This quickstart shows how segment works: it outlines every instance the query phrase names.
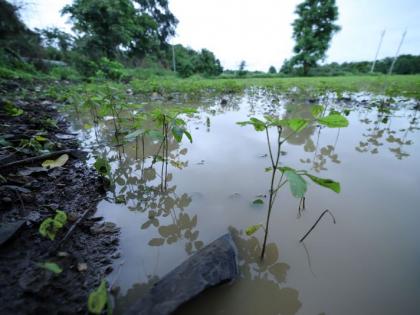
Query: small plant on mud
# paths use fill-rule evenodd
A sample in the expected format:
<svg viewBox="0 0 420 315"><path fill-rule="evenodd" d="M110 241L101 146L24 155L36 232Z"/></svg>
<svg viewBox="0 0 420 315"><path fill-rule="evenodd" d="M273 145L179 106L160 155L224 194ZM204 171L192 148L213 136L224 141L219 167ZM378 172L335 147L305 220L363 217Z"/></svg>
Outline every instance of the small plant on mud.
<svg viewBox="0 0 420 315"><path fill-rule="evenodd" d="M11 116L19 116L23 114L24 112L23 110L13 105L11 102L7 101L6 101L3 106L6 113Z"/></svg>
<svg viewBox="0 0 420 315"><path fill-rule="evenodd" d="M58 264L51 262L44 262L42 263L37 263L37 266L51 272L56 275L60 274L63 270Z"/></svg>
<svg viewBox="0 0 420 315"><path fill-rule="evenodd" d="M66 224L67 220L67 215L64 211L58 210L56 210L56 214L54 217L50 217L44 220L41 224L39 228L39 232L43 237L47 237L51 240L54 240L58 231Z"/></svg>
<svg viewBox="0 0 420 315"><path fill-rule="evenodd" d="M307 188L307 183L304 177L308 178L315 183L323 187L328 188L338 193L340 192L340 184L330 179L320 178L309 173L303 170L297 170L290 167L280 165L281 146L286 142L288 138L306 128L310 123L315 122L330 128L339 128L348 126L348 120L343 116L337 112L333 111L327 116L322 116L326 109L319 105L314 105L311 110L313 118L311 119L296 118L282 119L272 116L265 116L263 121L252 116L250 120L236 123L242 126L252 125L257 132L265 132L271 164L271 166L266 168L266 172L271 172L271 177L269 193L269 200L267 216L265 225L261 224L252 225L246 229L246 234L251 235L258 231L261 227L265 230L261 256L263 260L266 247L271 212L278 192L288 182L293 196L300 199L299 206L299 213L305 206L305 195ZM276 140L273 145L269 130L274 127L276 134ZM263 204L263 199L256 199L253 204ZM285 136L284 134L286 129L291 131ZM280 178L277 180L276 175L279 173Z"/></svg>
<svg viewBox="0 0 420 315"><path fill-rule="evenodd" d="M107 283L106 280L102 280L100 284L94 291L89 294L88 301L88 308L89 312L95 314L100 314L104 309L106 305L108 308L108 314L112 314L112 306L109 302L107 287Z"/></svg>

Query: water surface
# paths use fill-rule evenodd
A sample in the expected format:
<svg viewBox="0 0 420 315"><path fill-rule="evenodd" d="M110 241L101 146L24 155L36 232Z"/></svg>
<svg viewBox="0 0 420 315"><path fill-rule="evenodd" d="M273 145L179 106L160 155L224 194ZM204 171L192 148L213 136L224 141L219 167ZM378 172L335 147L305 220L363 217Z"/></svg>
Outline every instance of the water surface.
<svg viewBox="0 0 420 315"><path fill-rule="evenodd" d="M160 190L161 165L147 158L144 164L136 156L135 144L115 148L111 121L101 122L94 128L88 115L71 115L74 129L79 132L84 146L93 154L105 156L112 162L115 191L108 196L124 195L126 205L103 200L99 205L97 214L121 227L121 254L110 277L120 288L116 313L121 313L156 281L202 247L227 232L231 233L238 247L241 277L237 282L209 290L180 309L179 314L413 314L420 313L420 235L418 225L420 221L420 174L419 113L414 108L415 102L401 99L391 100L387 110L378 105L380 99L367 94L352 95L352 100L339 100L333 95L324 96L318 102L336 110L350 109L349 127L341 129L322 128L315 124L289 139L282 148L281 163L298 169L305 169L318 176L335 179L341 183L340 195L310 184L306 197L306 210L298 216L298 200L293 198L287 187L279 193L271 218L269 240L266 257L263 263L258 260L264 232L260 231L250 238L243 233L247 226L265 221L267 206L253 206L252 200L268 193L270 175L263 170L270 165L264 133L258 133L251 127L239 127L236 122L270 113L288 117L308 117L313 102L253 89L242 95L223 96L228 102L221 102L221 96L192 101L176 98L170 101L146 101L145 108L166 104L186 105L198 108L198 114L188 120L188 127L193 137L192 145L185 138L181 144L170 142L171 162L168 168L166 192ZM334 225L328 216L324 218L303 244L297 242L325 209L330 209L338 222ZM149 156L158 150L159 143L147 140L145 153Z"/></svg>

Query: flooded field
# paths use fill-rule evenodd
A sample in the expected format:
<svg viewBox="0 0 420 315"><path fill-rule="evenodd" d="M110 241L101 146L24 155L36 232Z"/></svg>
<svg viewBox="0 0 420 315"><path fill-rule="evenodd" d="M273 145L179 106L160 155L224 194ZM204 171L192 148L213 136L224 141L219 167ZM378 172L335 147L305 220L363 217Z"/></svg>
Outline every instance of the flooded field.
<svg viewBox="0 0 420 315"><path fill-rule="evenodd" d="M420 142L419 105L408 99L391 99L360 93L338 98L332 94L316 99L305 99L259 90L249 90L244 94L209 97L193 100L177 95L169 101L158 97L138 101L146 111L157 106L186 106L198 109L196 114L182 116L193 139L191 144L185 135L182 142L169 141L168 152L171 162L167 164L153 157L161 143L146 136L143 142L115 141L112 116L95 124L89 112L69 112L69 118L83 145L91 154L91 163L99 156L111 162L111 191L108 199L99 203L97 215L121 227L121 255L108 279L120 288L116 312L121 313L136 299L142 296L153 283L205 245L227 232L231 233L238 248L241 277L238 281L208 290L178 310L178 314L416 314L420 309L420 236L418 224L420 220ZM335 110L345 114L349 122L349 127L329 129L314 123L287 139L282 148L280 164L307 171L320 177L331 178L340 182L342 191L338 194L310 183L306 195L306 209L298 212L299 199L294 198L287 187L279 192L272 212L265 259L261 262L260 255L264 234L261 229L251 236L246 235L245 228L266 220L270 174L264 171L270 164L265 135L249 126L241 127L237 122L270 114L282 117L309 117L313 104L321 104L329 111ZM325 216L302 244L298 242L325 209L329 209L336 219L335 225L329 217ZM261 205L252 202L258 198L265 202Z"/></svg>

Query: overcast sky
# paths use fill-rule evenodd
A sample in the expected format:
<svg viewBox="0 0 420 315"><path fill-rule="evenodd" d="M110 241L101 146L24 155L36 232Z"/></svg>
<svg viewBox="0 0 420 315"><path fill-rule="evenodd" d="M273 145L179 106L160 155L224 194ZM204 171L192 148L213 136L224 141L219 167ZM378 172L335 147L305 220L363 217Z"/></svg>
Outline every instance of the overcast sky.
<svg viewBox="0 0 420 315"><path fill-rule="evenodd" d="M291 23L295 19L294 10L299 0L170 0L170 8L179 21L176 38L171 39L171 43L179 43L196 49L207 48L214 52L225 68L236 69L241 60L246 60L248 70L259 70L266 71L271 64L279 68L285 58L291 58L293 45ZM337 0L339 11L339 24L343 29L334 36L328 54L327 61L346 61L373 60L382 30L387 29L379 57L394 56L403 32L407 28L407 35L401 49L401 54L420 54L420 0ZM56 26L70 30L71 26L66 23L67 18L60 16L59 12L65 4L71 3L71 0L28 0L29 4L22 15L25 21L31 28L51 26Z"/></svg>

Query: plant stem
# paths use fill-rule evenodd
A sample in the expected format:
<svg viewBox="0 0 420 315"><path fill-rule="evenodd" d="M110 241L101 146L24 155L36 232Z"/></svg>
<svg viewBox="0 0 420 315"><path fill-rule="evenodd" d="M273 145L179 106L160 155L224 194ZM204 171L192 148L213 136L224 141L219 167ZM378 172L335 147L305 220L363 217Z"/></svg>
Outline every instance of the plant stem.
<svg viewBox="0 0 420 315"><path fill-rule="evenodd" d="M274 186L276 173L279 161L281 149L281 140L280 142L281 137L282 129L281 127L277 127L278 135L277 141L277 145L276 160L274 161L271 149L270 138L266 127L267 142L269 147L270 155L272 159L272 164L273 166L270 187L270 193L268 210L265 228L265 232L261 255L261 260L263 260L265 252L268 234L269 228L269 224L272 208L274 204L276 193L274 190Z"/></svg>
<svg viewBox="0 0 420 315"><path fill-rule="evenodd" d="M135 151L136 151L135 154L136 154L135 157L136 161L138 158L138 136L136 136Z"/></svg>

